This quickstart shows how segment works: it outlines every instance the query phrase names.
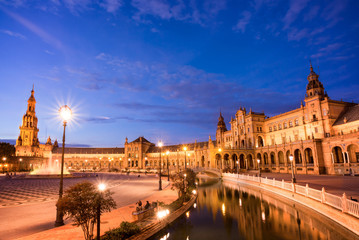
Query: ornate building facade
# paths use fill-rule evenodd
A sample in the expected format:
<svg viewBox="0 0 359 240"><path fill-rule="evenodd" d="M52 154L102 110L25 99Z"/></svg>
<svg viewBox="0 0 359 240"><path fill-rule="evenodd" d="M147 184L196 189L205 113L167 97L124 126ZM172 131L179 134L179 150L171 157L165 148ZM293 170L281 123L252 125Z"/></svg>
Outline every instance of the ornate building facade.
<svg viewBox="0 0 359 240"><path fill-rule="evenodd" d="M310 72L307 78L308 82L304 100L297 109L272 117L268 117L264 114L241 108L236 112L229 122L229 131L221 112L218 121L215 140L210 139L206 142L197 142L185 144L158 147L143 137L138 138L131 142L126 138L124 148L65 148L65 164L67 168L76 170L83 169L120 169L153 170L158 168L161 160L162 166L172 171L181 169L186 165L190 167L198 167L215 168L228 171L244 171L256 170L260 167L264 171L287 173L291 172L290 155L294 156L293 165L296 173L303 174L359 174L359 105L352 103L330 99L319 79L319 75L314 72L310 65ZM34 90L32 90L26 113L23 117L20 133L16 146L16 156L37 157L37 167L44 163L38 159L61 159L61 150L57 146L57 141L52 145L50 137L46 144L39 144L37 137L38 130L35 112L35 105Z"/></svg>

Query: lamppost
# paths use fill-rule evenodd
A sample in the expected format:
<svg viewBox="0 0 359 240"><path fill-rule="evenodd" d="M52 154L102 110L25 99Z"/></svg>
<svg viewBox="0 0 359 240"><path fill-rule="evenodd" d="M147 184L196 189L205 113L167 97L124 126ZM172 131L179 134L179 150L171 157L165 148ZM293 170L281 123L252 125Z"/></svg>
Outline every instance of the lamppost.
<svg viewBox="0 0 359 240"><path fill-rule="evenodd" d="M183 149L185 152L185 169L187 168L186 155L187 155L186 151L187 153L187 147L185 146L184 145Z"/></svg>
<svg viewBox="0 0 359 240"><path fill-rule="evenodd" d="M257 159L258 167L259 172L258 176L261 177L261 172L260 163L260 159Z"/></svg>
<svg viewBox="0 0 359 240"><path fill-rule="evenodd" d="M294 158L292 154L290 154L289 157L289 159L291 163L292 177L292 183L296 183L296 179L294 173L293 164L293 160Z"/></svg>
<svg viewBox="0 0 359 240"><path fill-rule="evenodd" d="M4 163L3 164L3 173L5 173L5 169L6 159L8 158L4 157L2 159Z"/></svg>
<svg viewBox="0 0 359 240"><path fill-rule="evenodd" d="M237 159L236 163L237 167L237 175L239 175L239 161Z"/></svg>
<svg viewBox="0 0 359 240"><path fill-rule="evenodd" d="M184 187L184 191L186 194L186 184L185 180L187 175L185 172L183 181Z"/></svg>
<svg viewBox="0 0 359 240"><path fill-rule="evenodd" d="M168 177L168 181L170 181L170 177L168 176L170 176L169 167L168 159L169 151L166 151L167 159L167 169Z"/></svg>
<svg viewBox="0 0 359 240"><path fill-rule="evenodd" d="M162 190L162 186L161 175L161 158L162 152L161 152L163 144L162 142L159 142L158 145L160 149L160 153L159 164L159 190Z"/></svg>
<svg viewBox="0 0 359 240"><path fill-rule="evenodd" d="M20 164L19 162L19 171L21 171L22 167L22 163L23 159L21 157L19 160Z"/></svg>
<svg viewBox="0 0 359 240"><path fill-rule="evenodd" d="M100 183L98 186L98 191L99 189L100 194L98 202L97 215L97 240L100 240L100 224L101 208L102 192L106 189L106 185L104 183Z"/></svg>
<svg viewBox="0 0 359 240"><path fill-rule="evenodd" d="M59 193L59 197L58 201L60 201L62 199L63 191L63 179L64 161L65 141L65 131L67 123L71 118L72 114L72 112L70 108L66 105L65 105L61 107L59 111L61 117L63 121L63 125L64 127L63 131L62 150L61 172L60 181ZM57 212L56 216L55 227L64 225L63 216L63 212L62 212L57 205Z"/></svg>
<svg viewBox="0 0 359 240"><path fill-rule="evenodd" d="M109 159L109 168L108 166L109 170L109 173L111 171L110 167L111 169L111 163L112 159Z"/></svg>
<svg viewBox="0 0 359 240"><path fill-rule="evenodd" d="M222 158L221 154L222 150L223 149L219 148L218 151L220 154L220 160L219 158L220 162L220 169L222 169Z"/></svg>

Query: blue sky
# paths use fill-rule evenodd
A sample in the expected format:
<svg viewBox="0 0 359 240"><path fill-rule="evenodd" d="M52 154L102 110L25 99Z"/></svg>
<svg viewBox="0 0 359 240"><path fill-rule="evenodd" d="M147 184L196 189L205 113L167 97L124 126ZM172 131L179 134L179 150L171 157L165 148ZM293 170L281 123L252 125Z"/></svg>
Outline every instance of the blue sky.
<svg viewBox="0 0 359 240"><path fill-rule="evenodd" d="M359 44L359 1L339 0L327 1L292 0L288 1L264 0L243 1L215 0L196 1L192 0L167 1L163 0L90 0L14 1L0 0L0 77L1 81L0 106L2 118L0 126L0 139L17 139L22 116L25 112L28 98L33 84L35 88L40 143L49 135L54 139L62 139L62 125L55 115L60 104L68 103L74 110L75 118L67 130L67 142L74 144L87 144L93 146L123 146L126 135L131 141L141 135L153 142L162 139L165 144L176 144L196 141L207 141L210 134L214 138L220 108L227 123L241 106L272 116L299 107L304 97L310 59L330 97L334 99L358 102L359 78L358 62Z"/></svg>

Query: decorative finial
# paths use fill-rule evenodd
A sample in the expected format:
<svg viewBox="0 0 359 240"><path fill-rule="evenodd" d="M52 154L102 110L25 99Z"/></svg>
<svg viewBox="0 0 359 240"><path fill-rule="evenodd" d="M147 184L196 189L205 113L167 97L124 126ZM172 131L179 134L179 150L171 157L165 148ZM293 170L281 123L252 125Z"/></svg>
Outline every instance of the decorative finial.
<svg viewBox="0 0 359 240"><path fill-rule="evenodd" d="M309 60L310 62L310 71L313 72L313 68L312 65L311 60Z"/></svg>

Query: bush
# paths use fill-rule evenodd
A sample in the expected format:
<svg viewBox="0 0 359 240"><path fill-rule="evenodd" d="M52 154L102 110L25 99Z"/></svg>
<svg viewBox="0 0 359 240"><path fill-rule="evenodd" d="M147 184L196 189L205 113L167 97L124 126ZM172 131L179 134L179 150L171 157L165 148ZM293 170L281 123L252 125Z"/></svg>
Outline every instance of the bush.
<svg viewBox="0 0 359 240"><path fill-rule="evenodd" d="M101 240L117 240L126 239L140 232L140 228L134 223L132 223L124 221L125 222L122 222L119 228L116 228L106 232L105 233L101 238Z"/></svg>

